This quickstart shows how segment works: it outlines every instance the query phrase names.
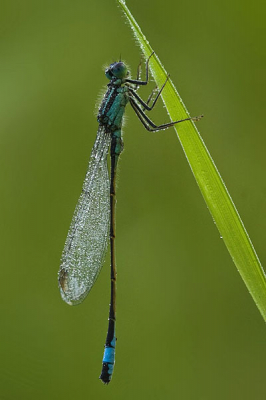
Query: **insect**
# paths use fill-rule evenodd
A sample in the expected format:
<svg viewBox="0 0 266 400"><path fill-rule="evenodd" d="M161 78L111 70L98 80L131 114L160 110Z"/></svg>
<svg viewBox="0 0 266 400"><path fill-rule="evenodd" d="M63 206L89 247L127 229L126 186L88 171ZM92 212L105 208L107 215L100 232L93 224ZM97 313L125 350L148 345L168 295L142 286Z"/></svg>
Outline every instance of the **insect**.
<svg viewBox="0 0 266 400"><path fill-rule="evenodd" d="M146 62L146 77L144 81L140 80L140 65L139 65L136 79L131 79L126 65L121 61L113 63L105 70L105 74L109 81L106 92L99 108L97 120L99 124L95 142L92 150L86 175L81 194L76 207L64 247L58 278L61 295L64 301L72 306L81 303L87 295L95 282L103 265L109 238L110 242L111 266L111 298L110 302L108 330L107 334L100 378L105 384L109 383L112 377L115 359L116 335L115 331L116 311L116 276L115 243L115 221L116 175L118 160L123 148L122 133L122 122L126 104L130 103L136 114L146 129L150 131L159 131L173 126L178 123L192 119L197 120L202 117L188 118L156 126L149 118L145 112L153 109L166 83L161 88L153 100L151 95L145 103L137 93L139 86L147 85L149 78L149 62L153 52ZM107 159L110 148L110 179L108 170Z"/></svg>

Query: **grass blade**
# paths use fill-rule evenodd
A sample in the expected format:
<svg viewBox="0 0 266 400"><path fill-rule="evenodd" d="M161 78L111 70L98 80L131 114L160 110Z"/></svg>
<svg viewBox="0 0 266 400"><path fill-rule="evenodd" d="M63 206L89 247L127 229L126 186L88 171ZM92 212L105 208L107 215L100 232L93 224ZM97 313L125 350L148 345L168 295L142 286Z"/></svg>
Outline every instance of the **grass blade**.
<svg viewBox="0 0 266 400"><path fill-rule="evenodd" d="M194 123L189 121L177 125L176 128L178 138L182 146L189 164L209 210L232 258L254 301L266 322L266 277L257 255L241 219L223 181ZM162 94L162 98L170 117L173 121L189 117L188 112L170 78ZM151 54L153 50L128 8L123 0L117 0L120 7L121 7L146 58ZM167 75L157 55L154 55L150 61L150 66L151 72L158 87L164 83Z"/></svg>

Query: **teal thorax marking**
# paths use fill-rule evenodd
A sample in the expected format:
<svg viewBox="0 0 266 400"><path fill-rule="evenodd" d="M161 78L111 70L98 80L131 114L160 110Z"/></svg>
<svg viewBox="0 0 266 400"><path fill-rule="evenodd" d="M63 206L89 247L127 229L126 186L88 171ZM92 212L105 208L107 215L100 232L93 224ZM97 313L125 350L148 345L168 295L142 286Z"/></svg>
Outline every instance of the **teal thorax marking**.
<svg viewBox="0 0 266 400"><path fill-rule="evenodd" d="M125 111L125 107L129 100L128 97L128 88L125 86L121 86L122 83L121 80L117 80L114 82L109 82L108 89L105 95L99 110L98 116L98 120L99 124L104 126L108 131L113 132L122 128L122 119Z"/></svg>
<svg viewBox="0 0 266 400"><path fill-rule="evenodd" d="M107 68L105 72L106 76L110 80L107 91L102 101L98 114L98 120L99 124L104 126L108 130L112 133L117 130L121 129L122 125L122 120L125 109L125 107L129 100L128 91L128 86L121 86L126 83L126 79L129 74L126 65L122 62L117 62L112 64Z"/></svg>
<svg viewBox="0 0 266 400"><path fill-rule="evenodd" d="M111 148L113 153L117 159L121 153L123 148L122 134L121 132L123 116L125 111L125 107L129 101L128 88L127 86L122 86L126 82L125 80L128 75L127 67L121 62L116 62L108 67L105 72L106 76L110 80L107 91L104 97L99 110L97 119L100 125L104 127L107 132L110 132L111 136Z"/></svg>

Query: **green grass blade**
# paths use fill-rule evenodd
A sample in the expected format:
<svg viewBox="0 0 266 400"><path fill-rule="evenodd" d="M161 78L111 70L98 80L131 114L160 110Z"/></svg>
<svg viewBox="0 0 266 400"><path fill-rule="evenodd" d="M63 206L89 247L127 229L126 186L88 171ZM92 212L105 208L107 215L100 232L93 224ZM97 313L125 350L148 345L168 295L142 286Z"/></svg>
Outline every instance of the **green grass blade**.
<svg viewBox="0 0 266 400"><path fill-rule="evenodd" d="M266 322L266 277L260 262L242 221L219 173L194 123L189 121L176 125L177 135L182 146L192 171L210 212L232 258L254 301ZM189 116L188 112L185 107L170 78L162 94L162 98L172 121L183 119ZM128 8L123 0L117 0L125 15L142 50L146 58L151 54L153 50ZM150 68L158 88L164 83L167 75L157 55L154 55L150 61Z"/></svg>

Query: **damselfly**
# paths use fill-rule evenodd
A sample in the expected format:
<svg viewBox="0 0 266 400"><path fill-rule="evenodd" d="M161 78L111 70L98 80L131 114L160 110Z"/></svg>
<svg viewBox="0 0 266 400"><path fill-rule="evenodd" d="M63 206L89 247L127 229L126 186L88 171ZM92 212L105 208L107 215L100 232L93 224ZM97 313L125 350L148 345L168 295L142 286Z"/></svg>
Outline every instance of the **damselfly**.
<svg viewBox="0 0 266 400"><path fill-rule="evenodd" d="M149 118L145 112L153 109L166 83L162 86L152 102L152 94L145 103L136 92L139 87L147 84L149 79L149 70L148 65L153 52L146 62L146 77L144 81L140 80L140 72L141 66L139 65L136 79L131 79L126 65L121 61L112 63L105 71L105 75L110 81L98 112L98 120L99 126L95 143L93 147L81 195L78 201L63 250L58 278L61 295L64 301L71 305L75 305L81 303L87 295L94 284L103 265L108 243L108 236L110 240L111 266L111 296L108 328L100 378L106 384L110 382L114 368L116 337L115 331L116 311L116 271L115 248L115 217L116 173L118 160L123 148L121 128L126 104L129 102L145 128L150 131L159 131L170 127L178 123L189 120L197 120L201 117L188 118L156 126ZM108 171L107 158L110 147L110 180Z"/></svg>

